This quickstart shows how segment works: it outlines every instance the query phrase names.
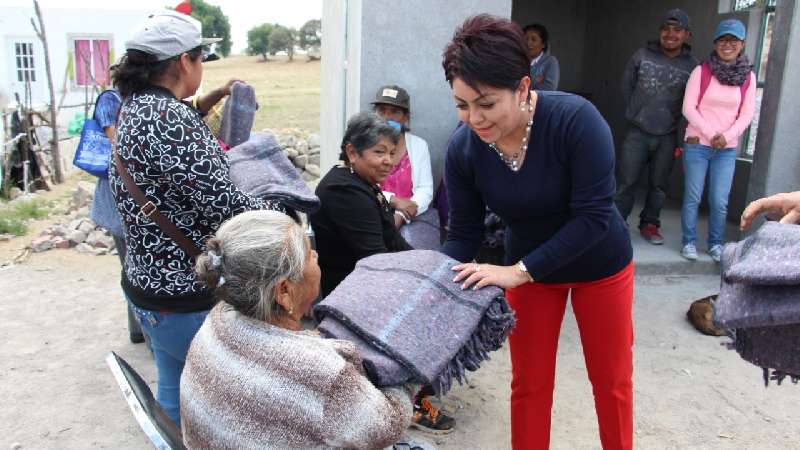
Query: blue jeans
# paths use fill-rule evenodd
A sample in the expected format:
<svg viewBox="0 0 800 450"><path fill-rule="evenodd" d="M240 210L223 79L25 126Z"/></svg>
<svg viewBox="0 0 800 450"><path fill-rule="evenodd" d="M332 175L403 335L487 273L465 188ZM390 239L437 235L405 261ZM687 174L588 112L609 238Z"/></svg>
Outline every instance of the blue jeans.
<svg viewBox="0 0 800 450"><path fill-rule="evenodd" d="M185 313L162 312L147 310L131 305L139 320L142 330L148 337L156 364L158 379L157 401L166 414L180 427L180 410L179 406L180 388L180 379L189 347L193 338L206 318L208 311Z"/></svg>
<svg viewBox="0 0 800 450"><path fill-rule="evenodd" d="M708 248L718 245L723 243L728 201L734 175L736 160L736 152L734 148L720 149L714 149L704 145L686 143L684 147L683 161L685 176L685 186L681 220L682 224L683 244L696 244L697 238L696 230L699 206L701 201L707 173L709 177L709 188L708 195L709 207Z"/></svg>

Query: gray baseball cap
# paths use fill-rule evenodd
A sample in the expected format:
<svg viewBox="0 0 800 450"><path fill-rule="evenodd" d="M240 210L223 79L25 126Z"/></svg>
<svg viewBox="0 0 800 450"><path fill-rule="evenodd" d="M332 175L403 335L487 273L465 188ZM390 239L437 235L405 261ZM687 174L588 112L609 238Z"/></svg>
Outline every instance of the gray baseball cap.
<svg viewBox="0 0 800 450"><path fill-rule="evenodd" d="M151 15L134 29L131 38L125 42L126 49L138 50L156 56L158 61L165 60L200 46L204 46L221 41L221 38L202 38L202 24L197 20L185 14L169 10L165 10ZM204 60L209 60L211 55L204 55Z"/></svg>

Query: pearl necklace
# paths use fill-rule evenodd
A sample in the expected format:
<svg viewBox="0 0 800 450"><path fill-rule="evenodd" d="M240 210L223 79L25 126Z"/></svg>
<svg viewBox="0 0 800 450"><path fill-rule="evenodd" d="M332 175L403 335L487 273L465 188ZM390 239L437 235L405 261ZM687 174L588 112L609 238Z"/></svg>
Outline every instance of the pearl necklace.
<svg viewBox="0 0 800 450"><path fill-rule="evenodd" d="M528 145L528 139L533 122L533 108L530 102L520 104L520 109L523 111L527 110L529 117L519 152L515 153L510 156L507 156L497 147L496 142L489 143L489 147L497 153L500 158L508 167L512 172L518 172L525 157Z"/></svg>

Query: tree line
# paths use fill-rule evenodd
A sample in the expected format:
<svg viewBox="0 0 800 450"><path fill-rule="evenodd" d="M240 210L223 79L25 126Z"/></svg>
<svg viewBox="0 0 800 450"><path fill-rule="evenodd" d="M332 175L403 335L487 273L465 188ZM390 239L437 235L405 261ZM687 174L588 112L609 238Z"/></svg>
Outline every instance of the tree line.
<svg viewBox="0 0 800 450"><path fill-rule="evenodd" d="M274 55L281 51L286 52L290 61L292 61L297 47L307 51L309 59L318 59L321 42L321 21L316 19L307 21L299 30L276 23L265 23L252 28L247 32L247 47L246 52L251 55L260 55L266 62L269 55ZM191 7L191 16L197 19L202 23L204 35L208 37L218 37L223 39L216 46L215 51L223 57L230 55L232 44L230 33L230 26L228 18L219 6L210 5L203 0L188 0Z"/></svg>

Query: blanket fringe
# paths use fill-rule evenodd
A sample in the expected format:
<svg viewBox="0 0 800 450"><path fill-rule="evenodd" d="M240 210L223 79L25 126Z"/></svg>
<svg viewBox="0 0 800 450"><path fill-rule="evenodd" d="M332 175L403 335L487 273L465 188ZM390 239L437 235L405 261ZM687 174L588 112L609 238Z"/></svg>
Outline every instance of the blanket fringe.
<svg viewBox="0 0 800 450"><path fill-rule="evenodd" d="M749 338L745 337L742 333L738 333L734 330L729 330L728 335L732 340L732 342L726 342L721 344L729 350L734 350L738 352L743 359L756 365L762 368L762 374L765 387L768 387L770 381L775 381L779 386L788 378L794 384L800 383L800 374L789 373L779 369L773 368L761 363L756 355L753 355Z"/></svg>
<svg viewBox="0 0 800 450"><path fill-rule="evenodd" d="M501 348L516 321L513 310L509 306L504 297L498 296L492 301L472 335L448 364L437 376L432 386L438 396L450 391L454 378L461 386L466 380L466 370L476 371L482 362L490 359L489 352L495 351Z"/></svg>

